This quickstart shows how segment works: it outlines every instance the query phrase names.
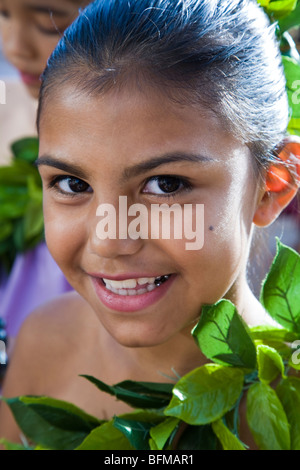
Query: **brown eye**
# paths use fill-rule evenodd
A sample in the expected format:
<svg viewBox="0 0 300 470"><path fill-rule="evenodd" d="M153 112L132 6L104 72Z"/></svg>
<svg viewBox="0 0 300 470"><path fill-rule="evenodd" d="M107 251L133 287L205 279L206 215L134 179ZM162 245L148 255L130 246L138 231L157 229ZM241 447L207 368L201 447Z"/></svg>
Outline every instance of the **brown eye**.
<svg viewBox="0 0 300 470"><path fill-rule="evenodd" d="M167 177L163 177L159 178L157 182L159 189L165 193L170 193L175 192L179 190L181 186L181 181L177 178L171 177L165 176Z"/></svg>
<svg viewBox="0 0 300 470"><path fill-rule="evenodd" d="M143 192L146 193L158 195L170 195L175 194L179 192L184 189L189 189L190 187L189 183L180 177L166 175L164 176L157 176L149 179L145 185Z"/></svg>
<svg viewBox="0 0 300 470"><path fill-rule="evenodd" d="M86 191L89 187L89 185L83 181L79 179L75 178L69 178L68 183L68 185L71 191L76 192L82 192Z"/></svg>
<svg viewBox="0 0 300 470"><path fill-rule="evenodd" d="M55 187L62 192L66 194L70 194L88 192L92 192L92 189L89 184L82 180L78 178L73 177L69 177L61 176L63 177L59 177L53 182L52 187Z"/></svg>

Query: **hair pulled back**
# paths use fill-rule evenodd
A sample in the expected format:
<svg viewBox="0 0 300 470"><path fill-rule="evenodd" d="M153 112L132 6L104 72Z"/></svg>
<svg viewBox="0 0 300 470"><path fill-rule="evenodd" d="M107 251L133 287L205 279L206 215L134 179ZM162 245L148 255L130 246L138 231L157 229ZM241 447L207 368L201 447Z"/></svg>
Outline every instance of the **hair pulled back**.
<svg viewBox="0 0 300 470"><path fill-rule="evenodd" d="M255 0L96 0L80 13L79 17L66 31L50 58L42 79L39 112L40 116L48 97L70 83L81 93L100 94L117 87L148 85L161 88L170 98L180 103L193 106L202 105L217 113L234 135L246 143L259 163L264 165L272 156L275 148L285 135L288 122L288 107L284 75L274 25L270 25L267 17Z"/></svg>

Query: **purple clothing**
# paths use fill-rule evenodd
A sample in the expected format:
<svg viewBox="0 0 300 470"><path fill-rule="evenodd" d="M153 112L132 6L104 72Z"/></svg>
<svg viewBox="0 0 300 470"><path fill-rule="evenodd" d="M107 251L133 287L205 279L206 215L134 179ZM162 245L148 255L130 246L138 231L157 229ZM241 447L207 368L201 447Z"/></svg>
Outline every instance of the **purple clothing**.
<svg viewBox="0 0 300 470"><path fill-rule="evenodd" d="M6 327L8 336L16 336L25 318L37 307L61 294L71 291L72 289L58 266L53 259L45 243L41 243L36 248L17 257L12 270L8 278L0 285L0 317L4 319L6 323Z"/></svg>

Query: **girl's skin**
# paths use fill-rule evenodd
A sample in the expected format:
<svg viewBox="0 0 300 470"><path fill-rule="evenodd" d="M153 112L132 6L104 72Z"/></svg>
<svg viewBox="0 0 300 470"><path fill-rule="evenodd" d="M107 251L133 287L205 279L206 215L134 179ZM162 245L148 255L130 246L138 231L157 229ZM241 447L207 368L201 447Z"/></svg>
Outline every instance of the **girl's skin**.
<svg viewBox="0 0 300 470"><path fill-rule="evenodd" d="M38 164L44 187L44 206L47 243L51 252L69 281L78 292L66 295L32 315L24 324L9 367L3 396L14 396L26 394L47 395L72 402L88 412L105 419L128 410L128 406L97 390L78 374L91 374L110 384L127 379L160 382L167 381L173 370L181 376L205 362L189 332L198 320L202 304L213 303L224 296L235 303L240 313L249 325L268 323L268 317L249 289L246 281L245 270L253 223L262 226L271 223L298 190L294 181L279 193L265 192L264 175L259 176L249 149L227 132L219 118L206 109L173 104L159 91L146 86L139 90L125 88L95 97L79 94L69 85L45 102L40 123L40 153ZM101 240L96 237L97 207L103 203L113 204L117 210L120 195L128 197L128 204L140 203L149 208L151 204L205 204L205 237L203 249L195 252L185 250L185 240ZM172 273L168 281L156 289L165 289L158 300L134 311L125 312L107 307L98 296L97 285L103 285L101 278L122 279L158 276ZM0 415L0 435L15 441L19 441L19 431L4 403ZM241 432L241 439L253 446L244 422ZM166 196L165 175L172 177L172 191Z"/></svg>
<svg viewBox="0 0 300 470"><path fill-rule="evenodd" d="M40 86L40 77L46 65L48 58L56 46L61 34L66 28L77 16L79 7L87 5L89 1L71 0L0 0L0 31L4 53L9 62L19 71L21 79L29 93L34 98L38 98Z"/></svg>

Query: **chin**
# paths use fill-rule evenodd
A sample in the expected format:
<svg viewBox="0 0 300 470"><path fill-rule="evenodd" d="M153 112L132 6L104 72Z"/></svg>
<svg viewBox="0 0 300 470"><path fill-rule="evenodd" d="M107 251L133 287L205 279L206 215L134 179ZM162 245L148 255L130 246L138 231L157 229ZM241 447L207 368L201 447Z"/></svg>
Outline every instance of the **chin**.
<svg viewBox="0 0 300 470"><path fill-rule="evenodd" d="M38 87L25 85L26 89L28 93L33 99L38 100L39 96L40 89L39 85Z"/></svg>
<svg viewBox="0 0 300 470"><path fill-rule="evenodd" d="M148 327L142 328L131 325L128 329L124 326L119 329L116 328L108 329L107 330L117 343L124 347L129 348L149 348L161 345L165 343L170 339L169 336L165 335L162 336L160 331L149 333L150 328Z"/></svg>

